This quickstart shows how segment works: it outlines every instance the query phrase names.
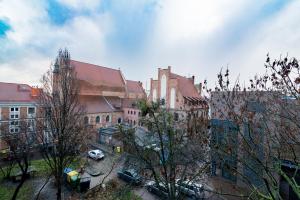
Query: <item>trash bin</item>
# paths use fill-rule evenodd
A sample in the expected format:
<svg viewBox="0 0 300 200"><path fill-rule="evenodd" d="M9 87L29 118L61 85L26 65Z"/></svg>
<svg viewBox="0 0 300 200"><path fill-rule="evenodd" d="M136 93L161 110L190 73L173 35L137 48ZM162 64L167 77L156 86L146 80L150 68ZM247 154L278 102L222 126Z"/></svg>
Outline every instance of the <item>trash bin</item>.
<svg viewBox="0 0 300 200"><path fill-rule="evenodd" d="M64 170L63 177L65 181L67 181L67 177L68 175L67 174L72 171L74 171L70 168L65 168Z"/></svg>
<svg viewBox="0 0 300 200"><path fill-rule="evenodd" d="M90 187L91 177L83 177L85 178L81 178L80 183L80 192L86 192Z"/></svg>
<svg viewBox="0 0 300 200"><path fill-rule="evenodd" d="M72 171L68 173L67 174L67 182L71 183L72 181L77 180L78 175L79 175L77 171ZM74 178L72 180L72 177L76 177Z"/></svg>
<svg viewBox="0 0 300 200"><path fill-rule="evenodd" d="M117 153L120 153L121 151L121 147L119 146L115 149L117 149Z"/></svg>

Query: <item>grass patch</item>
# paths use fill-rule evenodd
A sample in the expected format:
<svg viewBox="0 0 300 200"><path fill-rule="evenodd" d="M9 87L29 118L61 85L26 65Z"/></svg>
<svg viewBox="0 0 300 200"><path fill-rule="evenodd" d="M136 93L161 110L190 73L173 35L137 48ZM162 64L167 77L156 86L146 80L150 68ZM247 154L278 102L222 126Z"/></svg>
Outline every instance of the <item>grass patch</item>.
<svg viewBox="0 0 300 200"><path fill-rule="evenodd" d="M32 199L33 190L32 186L30 182L25 182L21 189L20 190L17 197L18 200L25 200ZM7 185L3 183L1 184L0 185L0 196L1 200L10 200L14 192L16 185L15 186L15 187L12 187L12 185Z"/></svg>
<svg viewBox="0 0 300 200"><path fill-rule="evenodd" d="M47 163L44 159L40 159L38 160L33 160L30 162L30 166L36 169L37 173L36 172L36 176L44 176L49 175L50 170L51 172L50 168ZM75 159L74 160L68 167L69 167L75 170L75 169L79 169L81 165L84 165L85 160L79 157ZM15 174L20 171L20 169L18 165L16 164L13 168L11 172L11 175ZM0 174L0 180L4 179L3 178L3 174L1 172ZM5 171L5 166L4 169Z"/></svg>

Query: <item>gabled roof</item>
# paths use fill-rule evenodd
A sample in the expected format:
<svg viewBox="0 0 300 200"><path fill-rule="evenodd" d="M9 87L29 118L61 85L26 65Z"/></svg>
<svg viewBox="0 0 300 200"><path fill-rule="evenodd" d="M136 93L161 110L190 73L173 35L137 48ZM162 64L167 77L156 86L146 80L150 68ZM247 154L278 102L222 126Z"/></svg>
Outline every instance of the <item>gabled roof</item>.
<svg viewBox="0 0 300 200"><path fill-rule="evenodd" d="M16 102L25 103L33 103L36 101L37 95L36 90L38 90L38 89L30 87L29 85L25 84L12 83L8 83L0 82L0 102L8 102L8 103L12 102L12 103Z"/></svg>
<svg viewBox="0 0 300 200"><path fill-rule="evenodd" d="M144 94L145 92L142 86L141 82L137 81L128 80L126 81L127 85L127 91L131 93L140 93Z"/></svg>
<svg viewBox="0 0 300 200"><path fill-rule="evenodd" d="M179 80L178 81L178 87L180 92L184 97L188 97L192 98L192 97L201 99L201 97L198 92L193 82L188 78L172 73L170 73L170 78Z"/></svg>
<svg viewBox="0 0 300 200"><path fill-rule="evenodd" d="M77 74L77 78L81 80L85 81L95 86L100 86L119 87L125 87L125 82L123 78L120 70L104 67L92 64L82 62L73 60L71 60L71 67L74 67L75 71Z"/></svg>

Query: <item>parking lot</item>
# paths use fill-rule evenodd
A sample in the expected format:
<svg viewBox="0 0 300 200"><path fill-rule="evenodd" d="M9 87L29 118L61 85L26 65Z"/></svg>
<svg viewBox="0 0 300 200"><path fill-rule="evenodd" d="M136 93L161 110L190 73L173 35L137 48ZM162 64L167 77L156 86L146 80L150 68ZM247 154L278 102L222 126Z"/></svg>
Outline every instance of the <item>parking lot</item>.
<svg viewBox="0 0 300 200"><path fill-rule="evenodd" d="M105 179L104 183L112 179L118 180L119 181L123 183L127 183L126 182L118 178L117 173L118 171L122 169L125 164L126 156L125 154L121 155L122 154L113 153L111 149L107 147L98 145L98 149L100 149L104 152L105 156L105 158L100 160L94 160L90 158L86 157L87 161L87 166L84 173L83 177L85 176L89 176L91 177L91 181L90 188L93 188L100 184L103 180L105 177ZM147 200L158 200L159 198L155 195L151 193L150 194L144 186L145 182L140 186L134 186L133 189L134 193L142 198L142 199ZM205 198L203 199L213 199L218 200L223 199L225 198L221 198L217 195L209 192L205 192ZM101 175L95 176L89 175L93 173L99 174ZM185 199L191 199L187 197L186 197ZM207 182L208 180L204 181Z"/></svg>

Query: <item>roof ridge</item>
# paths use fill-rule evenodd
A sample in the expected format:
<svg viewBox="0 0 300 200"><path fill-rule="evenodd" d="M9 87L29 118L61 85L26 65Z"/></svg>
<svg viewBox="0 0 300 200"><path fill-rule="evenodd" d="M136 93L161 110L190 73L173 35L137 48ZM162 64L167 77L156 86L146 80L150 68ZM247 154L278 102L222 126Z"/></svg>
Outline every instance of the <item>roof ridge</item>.
<svg viewBox="0 0 300 200"><path fill-rule="evenodd" d="M71 61L77 62L90 65L97 67L100 67L113 70L118 71L122 71L120 69L110 68L112 67L101 66L96 64L80 61L71 59Z"/></svg>
<svg viewBox="0 0 300 200"><path fill-rule="evenodd" d="M5 82L1 82L0 80L0 84L5 84L18 85L25 85L29 87L33 87L29 85L30 84L24 83L17 83Z"/></svg>

